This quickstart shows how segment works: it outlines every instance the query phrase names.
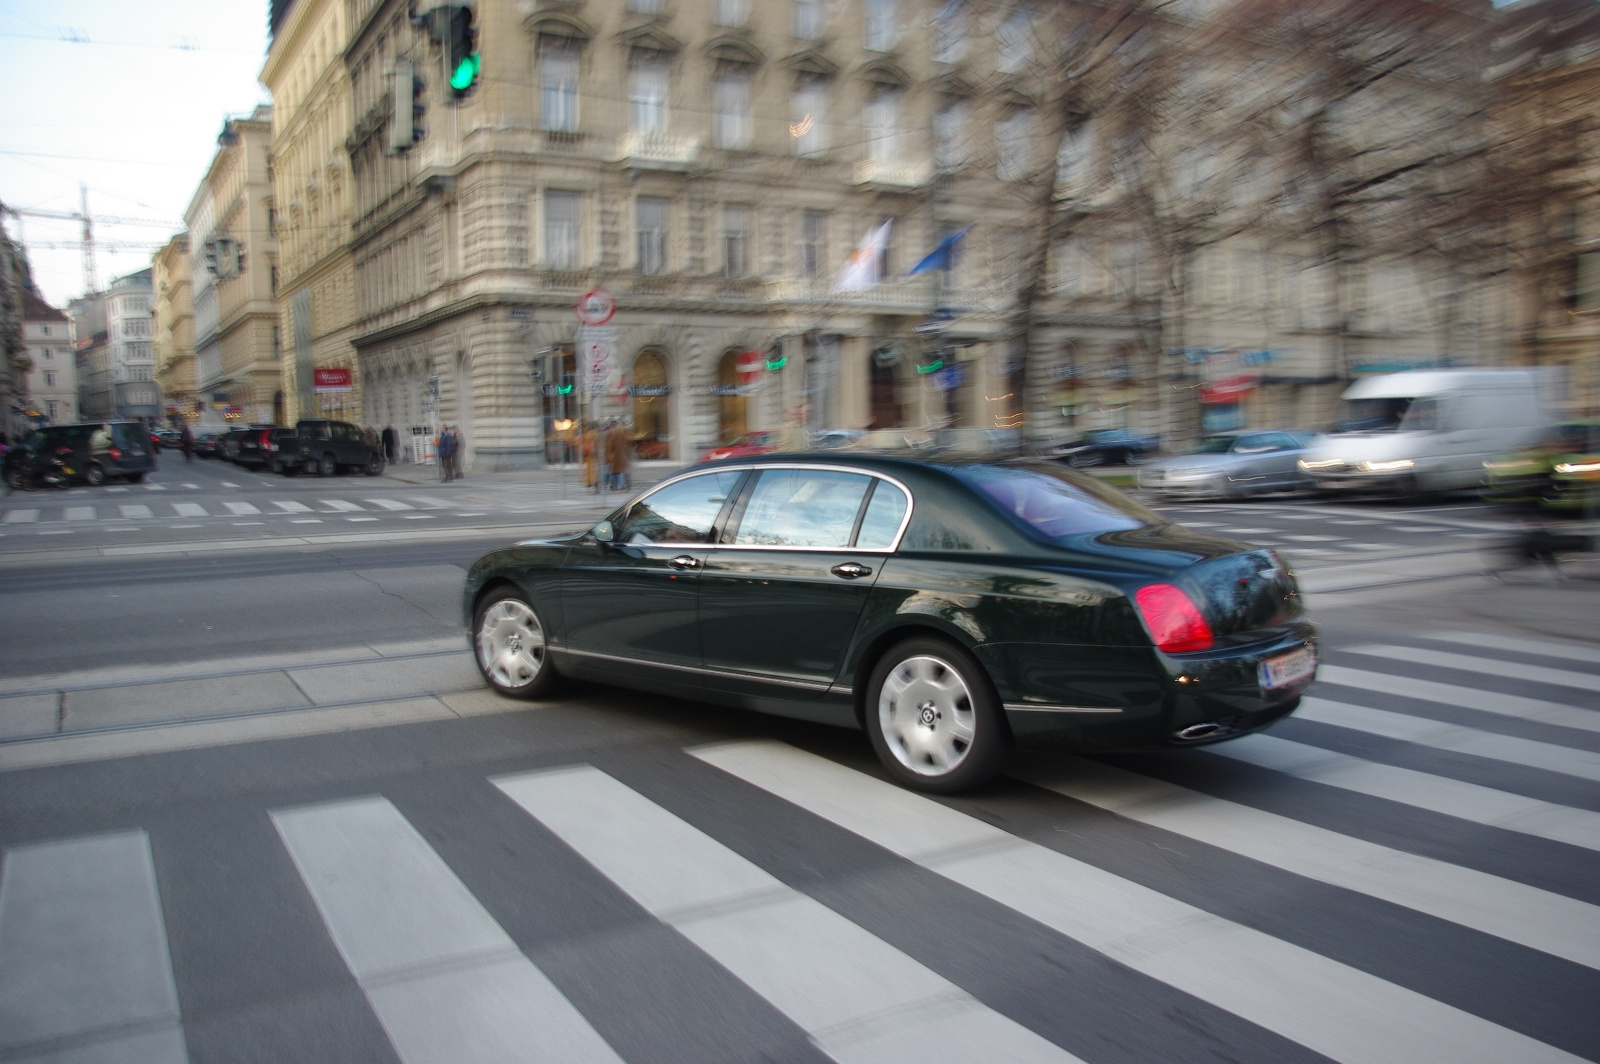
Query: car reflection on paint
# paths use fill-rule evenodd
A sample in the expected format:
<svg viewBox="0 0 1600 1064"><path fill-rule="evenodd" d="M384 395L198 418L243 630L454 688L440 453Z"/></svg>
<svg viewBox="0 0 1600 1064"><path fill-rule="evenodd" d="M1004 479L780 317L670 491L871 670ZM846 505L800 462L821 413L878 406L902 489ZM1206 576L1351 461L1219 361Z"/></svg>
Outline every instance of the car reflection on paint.
<svg viewBox="0 0 1600 1064"><path fill-rule="evenodd" d="M1292 712L1316 673L1317 645L1292 573L1275 552L1172 524L1092 477L1043 461L925 461L835 452L828 455L776 455L693 467L630 501L589 531L561 538L525 541L481 556L467 574L463 605L476 662L491 688L514 697L541 698L565 675L865 730L888 771L904 785L945 793L977 785L998 771L1013 741L1042 741L1093 752L1206 744L1254 731Z"/></svg>

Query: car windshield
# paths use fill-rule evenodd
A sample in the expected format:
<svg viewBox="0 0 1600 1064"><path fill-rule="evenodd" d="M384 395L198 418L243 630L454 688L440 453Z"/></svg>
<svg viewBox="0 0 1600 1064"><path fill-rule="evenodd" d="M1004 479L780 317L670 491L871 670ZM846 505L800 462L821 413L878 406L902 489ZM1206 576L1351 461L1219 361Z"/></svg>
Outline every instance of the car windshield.
<svg viewBox="0 0 1600 1064"><path fill-rule="evenodd" d="M1236 437L1227 436L1207 438L1187 453L1194 454L1220 454L1227 453L1234 444Z"/></svg>
<svg viewBox="0 0 1600 1064"><path fill-rule="evenodd" d="M1028 464L1012 466L982 465L952 467L956 476L994 502L1003 511L1050 539L1059 540L1074 536L1132 530L1166 523L1161 517L1094 478L1066 469Z"/></svg>
<svg viewBox="0 0 1600 1064"><path fill-rule="evenodd" d="M1416 399L1392 397L1345 400L1341 403L1340 416L1332 431L1336 433L1365 432L1393 432L1399 430Z"/></svg>

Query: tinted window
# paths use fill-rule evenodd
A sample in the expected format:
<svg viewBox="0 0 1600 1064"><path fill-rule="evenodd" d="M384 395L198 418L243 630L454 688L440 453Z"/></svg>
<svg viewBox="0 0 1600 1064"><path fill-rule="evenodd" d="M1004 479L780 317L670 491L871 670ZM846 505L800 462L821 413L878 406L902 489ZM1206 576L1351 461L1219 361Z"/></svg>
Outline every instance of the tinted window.
<svg viewBox="0 0 1600 1064"><path fill-rule="evenodd" d="M744 545L811 547L847 547L870 480L866 475L820 470L763 470L746 506L734 543Z"/></svg>
<svg viewBox="0 0 1600 1064"><path fill-rule="evenodd" d="M907 508L907 500L903 491L885 481L879 480L868 506L855 545L867 549L884 549L892 546Z"/></svg>
<svg viewBox="0 0 1600 1064"><path fill-rule="evenodd" d="M1067 470L1040 466L975 466L955 467L951 472L995 503L998 508L1050 539L1129 530L1166 523L1160 517L1123 495L1090 478Z"/></svg>
<svg viewBox="0 0 1600 1064"><path fill-rule="evenodd" d="M1237 442L1232 449L1234 453L1247 455L1264 453L1280 449L1280 444L1276 435L1264 434L1256 434L1239 438Z"/></svg>
<svg viewBox="0 0 1600 1064"><path fill-rule="evenodd" d="M623 520L616 539L624 543L708 543L717 516L740 477L739 471L698 475L663 487L633 505Z"/></svg>

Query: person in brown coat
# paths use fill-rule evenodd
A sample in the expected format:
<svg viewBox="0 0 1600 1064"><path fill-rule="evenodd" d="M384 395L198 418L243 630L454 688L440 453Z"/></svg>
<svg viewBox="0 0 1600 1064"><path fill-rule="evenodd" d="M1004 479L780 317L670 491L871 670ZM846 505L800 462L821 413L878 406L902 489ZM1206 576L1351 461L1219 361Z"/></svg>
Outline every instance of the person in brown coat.
<svg viewBox="0 0 1600 1064"><path fill-rule="evenodd" d="M586 488L598 492L599 488L598 463L600 458L601 444L600 435L594 423L587 423L582 434L580 446L583 463Z"/></svg>
<svg viewBox="0 0 1600 1064"><path fill-rule="evenodd" d="M606 460L609 476L608 486L613 490L626 490L632 455L632 441L626 429L618 421L613 421L606 434L605 441Z"/></svg>

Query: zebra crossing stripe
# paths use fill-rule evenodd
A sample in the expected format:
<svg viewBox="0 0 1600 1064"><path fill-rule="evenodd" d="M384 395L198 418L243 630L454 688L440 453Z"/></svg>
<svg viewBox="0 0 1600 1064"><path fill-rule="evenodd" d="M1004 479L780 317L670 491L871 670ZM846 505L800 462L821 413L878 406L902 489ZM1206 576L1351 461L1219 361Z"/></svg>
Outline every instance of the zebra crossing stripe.
<svg viewBox="0 0 1600 1064"><path fill-rule="evenodd" d="M1313 782L1485 825L1593 850L1600 851L1600 813L1552 803L1472 783L1366 760L1358 757L1260 733L1208 747L1205 753L1244 762Z"/></svg>
<svg viewBox="0 0 1600 1064"><path fill-rule="evenodd" d="M1015 837L981 821L890 784L774 741L734 743L690 750L694 756L1107 955L1122 964L1345 1064L1390 1064L1401 1059L1489 1064L1576 1061L1580 1058L1311 951L1219 917L1081 861Z"/></svg>
<svg viewBox="0 0 1600 1064"><path fill-rule="evenodd" d="M34 844L7 850L0 887L0 1060L142 1061L152 1064L181 1064L187 1060L157 883L146 832L139 830Z"/></svg>
<svg viewBox="0 0 1600 1064"><path fill-rule="evenodd" d="M942 1061L1074 1062L1080 1059L984 1005L931 970L810 897L795 890L661 807L597 769L582 766L494 779L496 785L657 918L669 924L806 1031L831 1058L849 1064Z"/></svg>
<svg viewBox="0 0 1600 1064"><path fill-rule="evenodd" d="M1023 771L1019 778L1118 815L1312 879L1366 895L1593 968L1600 968L1600 907L1508 879L1385 846L1083 758L1065 756L1047 770Z"/></svg>
<svg viewBox="0 0 1600 1064"><path fill-rule="evenodd" d="M1314 698L1304 698L1295 714L1295 718L1364 732L1419 745L1502 761L1600 782L1600 753L1510 736L1506 736L1405 714Z"/></svg>
<svg viewBox="0 0 1600 1064"><path fill-rule="evenodd" d="M1331 664L1322 664L1318 670L1318 677L1330 684L1402 696L1411 699L1476 710L1527 721L1592 732L1600 732L1600 713L1549 701Z"/></svg>
<svg viewBox="0 0 1600 1064"><path fill-rule="evenodd" d="M412 497L412 501L418 506L425 509L448 509L450 504L427 498Z"/></svg>
<svg viewBox="0 0 1600 1064"><path fill-rule="evenodd" d="M415 509L410 505L396 500L375 498L364 500L367 502L389 511L405 511Z"/></svg>
<svg viewBox="0 0 1600 1064"><path fill-rule="evenodd" d="M184 517L203 517L210 516L203 506L197 503L184 502L171 504L177 516Z"/></svg>
<svg viewBox="0 0 1600 1064"><path fill-rule="evenodd" d="M153 517L152 512L148 506L140 504L123 504L118 507L122 517L128 519L149 519Z"/></svg>
<svg viewBox="0 0 1600 1064"><path fill-rule="evenodd" d="M313 512L311 507L297 501L289 500L283 501L273 501L272 505L276 506L282 511L288 513L302 513Z"/></svg>
<svg viewBox="0 0 1600 1064"><path fill-rule="evenodd" d="M346 500L334 499L323 499L318 501L325 506L329 507L331 511L338 512L353 512L364 511L365 508L355 503Z"/></svg>
<svg viewBox="0 0 1600 1064"><path fill-rule="evenodd" d="M261 510L249 502L235 501L227 501L222 504L229 510L231 514L243 516L248 515L260 514Z"/></svg>
<svg viewBox="0 0 1600 1064"><path fill-rule="evenodd" d="M374 797L274 812L270 815L334 941L401 1058L409 1064L455 1064L462 1061L602 1062L620 1064L620 1058L551 982L530 961L404 817L385 799Z"/></svg>
<svg viewBox="0 0 1600 1064"><path fill-rule="evenodd" d="M1547 640L1531 640L1493 634L1442 631L1423 634L1425 638L1496 650L1502 650L1593 664L1600 655L1600 648L1551 639Z"/></svg>
<svg viewBox="0 0 1600 1064"><path fill-rule="evenodd" d="M1600 693L1600 675L1421 648L1363 645L1347 649L1343 652L1472 672ZM1600 649L1596 650L1594 658L1600 660Z"/></svg>
<svg viewBox="0 0 1600 1064"><path fill-rule="evenodd" d="M64 519L68 521L95 520L96 512L94 506L73 506L64 508Z"/></svg>
<svg viewBox="0 0 1600 1064"><path fill-rule="evenodd" d="M40 513L39 509L19 509L9 511L4 518L4 523L30 523L37 522Z"/></svg>

